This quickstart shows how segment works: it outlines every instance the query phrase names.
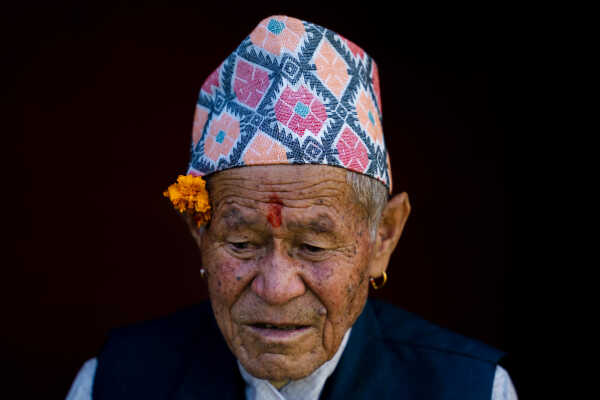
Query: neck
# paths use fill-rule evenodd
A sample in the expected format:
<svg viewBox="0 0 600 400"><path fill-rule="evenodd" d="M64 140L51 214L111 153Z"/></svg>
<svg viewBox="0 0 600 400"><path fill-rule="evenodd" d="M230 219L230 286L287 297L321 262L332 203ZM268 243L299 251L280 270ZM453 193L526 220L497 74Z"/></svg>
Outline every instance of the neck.
<svg viewBox="0 0 600 400"><path fill-rule="evenodd" d="M289 380L285 380L287 381L268 381L278 390L279 390L289 382Z"/></svg>

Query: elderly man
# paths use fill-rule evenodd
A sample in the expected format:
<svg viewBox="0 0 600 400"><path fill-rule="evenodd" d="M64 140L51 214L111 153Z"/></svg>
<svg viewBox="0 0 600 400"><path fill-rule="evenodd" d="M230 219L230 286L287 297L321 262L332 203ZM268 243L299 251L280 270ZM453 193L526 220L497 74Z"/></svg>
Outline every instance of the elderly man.
<svg viewBox="0 0 600 400"><path fill-rule="evenodd" d="M210 301L164 318L114 330L99 356L83 365L67 399L356 399L517 399L507 373L497 363L503 352L432 325L416 316L386 304L367 299L370 286L375 290L386 284L388 263L411 211L406 192L388 199L392 183L381 123L381 102L376 64L361 48L339 35L320 26L281 15L265 18L203 84L196 109L189 171L165 192L186 220L200 250L203 264L201 274L207 281Z"/></svg>

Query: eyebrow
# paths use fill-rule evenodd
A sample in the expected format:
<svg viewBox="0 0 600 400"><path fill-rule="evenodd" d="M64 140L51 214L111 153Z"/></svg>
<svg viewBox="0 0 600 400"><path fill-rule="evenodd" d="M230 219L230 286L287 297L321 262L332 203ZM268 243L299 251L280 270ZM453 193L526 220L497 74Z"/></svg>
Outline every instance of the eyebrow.
<svg viewBox="0 0 600 400"><path fill-rule="evenodd" d="M316 217L310 219L306 221L289 221L286 226L291 230L301 230L308 229L318 234L333 234L335 230L335 222L326 214L320 214Z"/></svg>
<svg viewBox="0 0 600 400"><path fill-rule="evenodd" d="M242 214L240 210L236 207L228 207L223 213L221 217L222 219L230 230L236 230L243 226L252 226L259 225L259 218L256 216L246 216Z"/></svg>

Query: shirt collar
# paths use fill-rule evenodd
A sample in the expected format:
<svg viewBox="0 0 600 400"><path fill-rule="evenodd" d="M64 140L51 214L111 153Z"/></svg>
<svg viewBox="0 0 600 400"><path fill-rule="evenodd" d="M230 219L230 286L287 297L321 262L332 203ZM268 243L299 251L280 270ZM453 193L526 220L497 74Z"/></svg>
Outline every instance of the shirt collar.
<svg viewBox="0 0 600 400"><path fill-rule="evenodd" d="M291 381L279 390L278 390L267 380L257 378L248 373L238 360L237 363L241 374L246 384L246 400L313 400L317 400L323 388L328 377L333 373L346 346L352 328L349 328L345 334L341 343L335 355L318 368L310 375L299 380Z"/></svg>

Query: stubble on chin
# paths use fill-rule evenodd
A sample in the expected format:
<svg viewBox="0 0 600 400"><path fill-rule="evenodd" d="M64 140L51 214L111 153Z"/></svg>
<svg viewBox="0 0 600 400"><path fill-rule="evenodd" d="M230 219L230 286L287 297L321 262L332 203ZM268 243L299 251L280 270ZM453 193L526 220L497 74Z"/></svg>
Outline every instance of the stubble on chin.
<svg viewBox="0 0 600 400"><path fill-rule="evenodd" d="M231 351L249 373L258 378L272 380L296 380L307 376L330 358L329 352L323 345L323 339L326 320L326 310L323 305L315 301L307 301L286 307L271 307L255 304L254 300L246 303L239 303L232 308L231 334L226 340ZM243 322L273 320L292 321L310 325L308 334L302 336L297 340L291 343L279 342L271 342L263 340L257 335Z"/></svg>

